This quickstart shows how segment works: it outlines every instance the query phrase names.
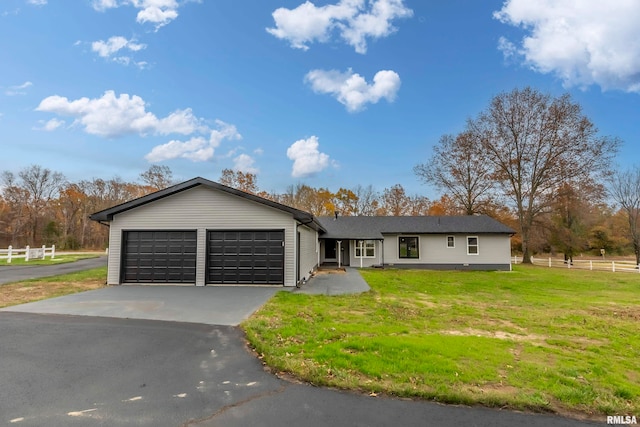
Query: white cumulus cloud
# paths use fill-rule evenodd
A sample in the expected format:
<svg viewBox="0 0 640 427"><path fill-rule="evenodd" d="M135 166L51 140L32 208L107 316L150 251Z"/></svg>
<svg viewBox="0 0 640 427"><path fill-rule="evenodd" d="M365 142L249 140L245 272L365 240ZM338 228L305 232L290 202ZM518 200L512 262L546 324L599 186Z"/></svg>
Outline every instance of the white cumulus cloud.
<svg viewBox="0 0 640 427"><path fill-rule="evenodd" d="M216 148L225 140L237 140L242 138L234 125L232 125L217 119L216 124L218 128L210 131L210 135L208 139L201 136L193 137L187 141L173 140L165 144L159 145L154 147L151 152L146 155L145 159L153 163L178 158L183 158L198 162L199 161L206 161L213 158Z"/></svg>
<svg viewBox="0 0 640 427"><path fill-rule="evenodd" d="M239 155L233 159L234 163L233 169L240 172L256 174L260 171L254 166L256 160L249 155L244 153Z"/></svg>
<svg viewBox="0 0 640 427"><path fill-rule="evenodd" d="M98 11L102 11L123 6L132 6L139 10L136 19L138 23L151 23L155 25L157 29L169 23L178 17L177 9L181 6L177 0L94 0L92 3L94 9Z"/></svg>
<svg viewBox="0 0 640 427"><path fill-rule="evenodd" d="M310 84L313 91L317 93L327 94L331 94L351 112L356 112L361 110L369 103L376 103L383 98L390 102L393 102L401 85L401 81L399 76L396 72L389 70L383 70L376 73L372 84L368 84L362 76L349 69L346 73L335 70L311 70L305 77L305 81Z"/></svg>
<svg viewBox="0 0 640 427"><path fill-rule="evenodd" d="M640 41L640 3L636 0L611 0L604 2L600 0L506 0L501 10L494 13L495 18L506 24L522 28L528 34L515 43L504 38L500 38L499 47L507 57L519 57L536 72L552 73L561 79L566 86L586 87L596 83L605 90L614 89L640 93Z"/></svg>
<svg viewBox="0 0 640 427"><path fill-rule="evenodd" d="M153 163L176 158L185 158L194 161L205 161L213 157L214 152L214 148L208 145L207 140L203 137L195 137L186 141L172 140L168 143L156 146L144 158Z"/></svg>
<svg viewBox="0 0 640 427"><path fill-rule="evenodd" d="M315 42L326 42L330 40L333 32L338 31L342 39L348 44L354 47L356 52L364 54L367 50L367 38L375 39L388 36L397 30L392 24L394 19L412 17L413 11L404 5L404 0L341 0L337 3L318 7L314 3L307 1L294 9L278 8L272 14L275 24L275 28L266 28L269 33L280 39L287 40L292 47L305 50L309 49L309 44Z"/></svg>
<svg viewBox="0 0 640 427"><path fill-rule="evenodd" d="M140 96L124 94L117 96L114 91L106 91L101 98L90 99L86 97L71 101L67 98L56 95L48 97L42 100L36 110L75 118L74 124L83 126L85 131L89 134L112 138L130 134L159 134L163 135L177 133L187 135L202 129L201 119L194 116L191 109L177 110L164 118L158 118L153 113L146 111L146 106L144 101Z"/></svg>
<svg viewBox="0 0 640 427"><path fill-rule="evenodd" d="M297 178L311 176L322 171L328 167L330 163L330 156L319 151L319 140L315 135L307 139L302 139L295 142L287 149L287 157L291 160L293 160L292 177Z"/></svg>
<svg viewBox="0 0 640 427"><path fill-rule="evenodd" d="M100 40L92 43L92 51L96 52L101 57L107 58L123 49L125 49L136 52L146 48L145 44L136 43L134 40L128 40L124 37L120 36L113 36L106 41Z"/></svg>
<svg viewBox="0 0 640 427"><path fill-rule="evenodd" d="M27 3L32 4L30 5L41 6L46 5L48 2L48 0L27 0Z"/></svg>

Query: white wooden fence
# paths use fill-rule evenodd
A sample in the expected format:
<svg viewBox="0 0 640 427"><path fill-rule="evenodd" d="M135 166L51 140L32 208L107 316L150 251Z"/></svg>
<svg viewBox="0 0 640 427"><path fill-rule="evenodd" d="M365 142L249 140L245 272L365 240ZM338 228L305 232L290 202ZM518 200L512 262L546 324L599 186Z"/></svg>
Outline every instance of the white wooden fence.
<svg viewBox="0 0 640 427"><path fill-rule="evenodd" d="M44 259L47 255L51 259L55 259L55 244L48 248L44 244L42 247L34 248L29 247L31 246L26 246L26 248L20 249L14 249L11 245L6 249L0 249L0 259L6 259L7 263L11 263L12 259L23 258L27 261L38 259Z"/></svg>
<svg viewBox="0 0 640 427"><path fill-rule="evenodd" d="M578 260L574 259L572 262L566 261L564 259L548 257L549 258L536 258L532 257L532 263L535 265L559 268L606 271L619 272L631 272L640 273L640 265L636 265L634 261L610 261L601 259L589 260ZM522 263L522 257L513 256L513 264L518 264Z"/></svg>

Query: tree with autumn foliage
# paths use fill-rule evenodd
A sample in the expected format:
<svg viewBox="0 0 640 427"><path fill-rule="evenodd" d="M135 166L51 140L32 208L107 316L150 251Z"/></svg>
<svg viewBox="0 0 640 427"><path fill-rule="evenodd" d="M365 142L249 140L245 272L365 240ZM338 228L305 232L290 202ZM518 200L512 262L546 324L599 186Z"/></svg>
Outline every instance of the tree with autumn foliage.
<svg viewBox="0 0 640 427"><path fill-rule="evenodd" d="M231 169L223 169L220 177L218 181L220 184L240 190L248 193L255 194L259 193L256 173L238 171Z"/></svg>
<svg viewBox="0 0 640 427"><path fill-rule="evenodd" d="M550 230L549 243L563 253L567 262L573 262L573 257L578 253L589 249L589 231L597 219L592 211L605 196L605 190L603 186L592 182L582 182L578 181L571 183L567 182L560 185L556 191L550 206L549 225Z"/></svg>

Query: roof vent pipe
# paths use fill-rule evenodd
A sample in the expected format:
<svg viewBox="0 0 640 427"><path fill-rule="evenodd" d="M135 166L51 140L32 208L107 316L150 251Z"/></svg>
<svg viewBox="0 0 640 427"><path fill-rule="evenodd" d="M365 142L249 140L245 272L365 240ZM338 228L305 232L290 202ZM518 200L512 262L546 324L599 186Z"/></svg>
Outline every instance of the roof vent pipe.
<svg viewBox="0 0 640 427"><path fill-rule="evenodd" d="M337 220L338 218L338 211L334 211L334 220Z"/></svg>

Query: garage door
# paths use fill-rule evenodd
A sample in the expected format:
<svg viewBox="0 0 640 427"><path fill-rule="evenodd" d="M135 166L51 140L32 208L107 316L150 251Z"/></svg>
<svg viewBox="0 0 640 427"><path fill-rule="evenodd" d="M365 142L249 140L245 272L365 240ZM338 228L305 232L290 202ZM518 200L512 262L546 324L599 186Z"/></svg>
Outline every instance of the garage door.
<svg viewBox="0 0 640 427"><path fill-rule="evenodd" d="M207 274L206 279L208 284L277 284L282 285L284 281L284 230L236 230L226 231L212 230L208 232L207 263Z"/></svg>
<svg viewBox="0 0 640 427"><path fill-rule="evenodd" d="M195 283L196 267L196 256L197 240L196 231L173 231L158 230L154 231L127 231L123 232L122 276L121 281L125 283Z"/></svg>

